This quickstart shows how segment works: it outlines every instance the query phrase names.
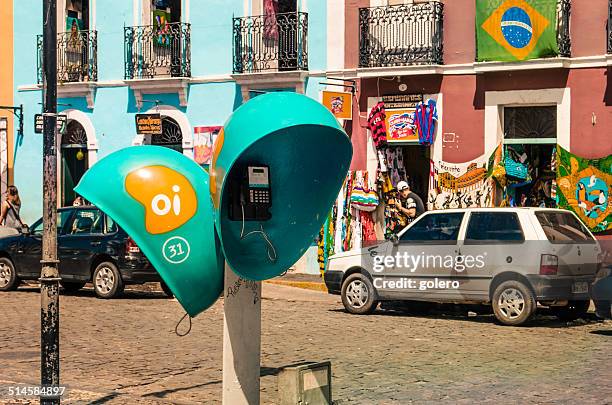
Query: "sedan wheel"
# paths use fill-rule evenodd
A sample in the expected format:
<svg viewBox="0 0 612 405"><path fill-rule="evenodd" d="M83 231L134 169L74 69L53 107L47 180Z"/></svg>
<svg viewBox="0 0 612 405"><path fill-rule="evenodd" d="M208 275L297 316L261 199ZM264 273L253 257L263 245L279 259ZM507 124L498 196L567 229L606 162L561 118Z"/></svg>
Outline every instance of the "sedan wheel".
<svg viewBox="0 0 612 405"><path fill-rule="evenodd" d="M18 285L19 281L16 274L14 266L10 259L6 258L0 258L0 291L8 291L16 289Z"/></svg>
<svg viewBox="0 0 612 405"><path fill-rule="evenodd" d="M94 290L97 295L102 298L111 298L120 293L123 289L123 282L120 274L116 266L110 262L103 262L96 267L93 276L93 280Z"/></svg>

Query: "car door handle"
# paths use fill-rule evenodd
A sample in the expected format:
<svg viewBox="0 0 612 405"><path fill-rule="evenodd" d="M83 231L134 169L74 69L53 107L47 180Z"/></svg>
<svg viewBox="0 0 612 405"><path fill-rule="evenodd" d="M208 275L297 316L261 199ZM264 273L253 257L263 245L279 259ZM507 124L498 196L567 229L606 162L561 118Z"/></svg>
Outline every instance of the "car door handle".
<svg viewBox="0 0 612 405"><path fill-rule="evenodd" d="M98 242L94 241L89 243L91 244L89 245L94 246L100 246L101 244L101 242L97 241Z"/></svg>

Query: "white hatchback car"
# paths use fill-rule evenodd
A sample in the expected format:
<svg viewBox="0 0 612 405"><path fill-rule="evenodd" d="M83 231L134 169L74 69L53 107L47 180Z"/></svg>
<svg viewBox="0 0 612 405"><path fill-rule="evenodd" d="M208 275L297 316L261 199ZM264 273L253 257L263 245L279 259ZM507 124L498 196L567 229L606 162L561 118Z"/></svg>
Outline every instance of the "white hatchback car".
<svg viewBox="0 0 612 405"><path fill-rule="evenodd" d="M574 319L586 313L590 303L589 290L598 270L601 257L601 246L574 213L565 210L538 208L474 208L431 211L424 214L399 233L398 238L391 241L381 241L358 250L337 253L329 258L324 278L329 293L341 295L346 310L355 314L371 313L380 301L420 301L477 304L491 304L495 315L502 324L519 325L528 321L535 312L538 303L550 307L561 319Z"/></svg>

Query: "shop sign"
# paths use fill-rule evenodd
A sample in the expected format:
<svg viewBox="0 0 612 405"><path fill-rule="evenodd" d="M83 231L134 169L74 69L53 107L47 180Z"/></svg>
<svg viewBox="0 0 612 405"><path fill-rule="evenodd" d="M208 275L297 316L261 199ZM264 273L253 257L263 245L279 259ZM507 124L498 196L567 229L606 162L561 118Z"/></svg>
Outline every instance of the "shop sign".
<svg viewBox="0 0 612 405"><path fill-rule="evenodd" d="M136 114L135 118L136 122L136 130L137 134L142 135L158 135L162 134L162 124L161 115L153 113L154 114Z"/></svg>
<svg viewBox="0 0 612 405"><path fill-rule="evenodd" d="M395 142L418 141L418 134L416 128L414 112L416 108L391 109L385 109L386 117L385 121L387 132L387 142Z"/></svg>
<svg viewBox="0 0 612 405"><path fill-rule="evenodd" d="M64 134L66 130L67 116L65 115L57 115L57 119L56 124L58 133ZM43 114L35 114L35 133L43 134L44 130L44 121Z"/></svg>
<svg viewBox="0 0 612 405"><path fill-rule="evenodd" d="M215 140L216 140L222 128L221 126L196 126L194 129L194 138L193 142L194 148L194 160L201 165L210 165L212 157L212 152Z"/></svg>
<svg viewBox="0 0 612 405"><path fill-rule="evenodd" d="M423 94L400 94L398 95L390 95L382 96L382 100L385 106L385 110L392 109L397 109L416 108L417 104L423 101Z"/></svg>
<svg viewBox="0 0 612 405"><path fill-rule="evenodd" d="M346 92L336 92L324 90L322 93L322 103L326 108L330 110L335 117L339 119L352 119L352 93Z"/></svg>

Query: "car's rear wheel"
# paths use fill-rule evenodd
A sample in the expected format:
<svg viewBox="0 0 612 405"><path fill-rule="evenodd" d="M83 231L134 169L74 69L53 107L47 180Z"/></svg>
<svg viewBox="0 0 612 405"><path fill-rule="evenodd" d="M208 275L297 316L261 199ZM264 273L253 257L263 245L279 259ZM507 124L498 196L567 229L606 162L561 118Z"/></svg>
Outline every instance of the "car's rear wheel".
<svg viewBox="0 0 612 405"><path fill-rule="evenodd" d="M174 294L165 282L161 281L160 284L160 286L162 290L168 297L173 298L174 296Z"/></svg>
<svg viewBox="0 0 612 405"><path fill-rule="evenodd" d="M341 294L343 304L346 310L353 314L367 314L371 313L375 310L378 303L376 299L376 292L369 278L360 273L356 273L347 277L343 284Z"/></svg>
<svg viewBox="0 0 612 405"><path fill-rule="evenodd" d="M516 326L526 323L534 314L536 307L536 301L534 295L528 286L519 281L512 280L501 283L495 290L492 299L493 310L496 317L502 324Z"/></svg>
<svg viewBox="0 0 612 405"><path fill-rule="evenodd" d="M123 291L123 281L119 272L115 264L111 262L102 262L94 269L93 278L94 291L98 297L107 299L115 297Z"/></svg>
<svg viewBox="0 0 612 405"><path fill-rule="evenodd" d="M560 307L553 307L553 312L560 320L567 321L572 321L585 316L587 313L590 305L590 301L586 300L580 300L576 301L569 301L567 305Z"/></svg>
<svg viewBox="0 0 612 405"><path fill-rule="evenodd" d="M69 293L73 293L78 291L85 286L86 282L71 282L61 281L60 283L65 292Z"/></svg>
<svg viewBox="0 0 612 405"><path fill-rule="evenodd" d="M15 268L11 260L5 257L0 257L0 291L8 291L15 290L19 284L19 280L16 273Z"/></svg>

